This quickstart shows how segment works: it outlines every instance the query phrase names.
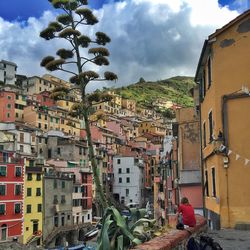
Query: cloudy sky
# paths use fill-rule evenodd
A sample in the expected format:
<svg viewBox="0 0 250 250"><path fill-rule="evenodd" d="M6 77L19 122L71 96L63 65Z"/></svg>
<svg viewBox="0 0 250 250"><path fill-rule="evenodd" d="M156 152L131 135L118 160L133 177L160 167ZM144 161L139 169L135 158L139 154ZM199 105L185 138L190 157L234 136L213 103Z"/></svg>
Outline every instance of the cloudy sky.
<svg viewBox="0 0 250 250"><path fill-rule="evenodd" d="M194 75L203 43L207 36L225 24L250 7L250 0L89 0L90 5L94 10L100 22L89 30L90 34L98 30L106 32L111 38L112 42L109 46L110 54L110 66L106 69L118 74L119 79L116 85L125 85L138 81L141 76L146 80L159 80L178 75ZM39 37L40 31L47 26L48 22L55 19L56 13L47 0L0 0L0 59L10 60L18 64L18 74L25 74L29 76L47 73L40 65L41 58L53 53L63 45L58 40L54 42L45 41ZM102 85L93 85L91 89L95 88ZM66 80L66 75L58 75Z"/></svg>

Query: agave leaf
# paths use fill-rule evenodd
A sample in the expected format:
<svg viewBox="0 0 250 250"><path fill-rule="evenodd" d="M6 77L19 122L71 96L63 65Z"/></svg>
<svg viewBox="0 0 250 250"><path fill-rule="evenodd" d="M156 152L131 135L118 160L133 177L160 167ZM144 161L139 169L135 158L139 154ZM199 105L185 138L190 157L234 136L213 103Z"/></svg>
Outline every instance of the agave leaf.
<svg viewBox="0 0 250 250"><path fill-rule="evenodd" d="M147 223L148 223L150 227L153 227L155 225L156 221L155 219L152 220L143 218L141 219L140 219L135 223L131 226L130 230L133 231L135 228L136 227L142 224Z"/></svg>
<svg viewBox="0 0 250 250"><path fill-rule="evenodd" d="M111 220L111 214L107 216L101 230L101 233L98 238L98 243L97 250L101 250L110 249L110 242L108 232L110 225L115 221Z"/></svg>

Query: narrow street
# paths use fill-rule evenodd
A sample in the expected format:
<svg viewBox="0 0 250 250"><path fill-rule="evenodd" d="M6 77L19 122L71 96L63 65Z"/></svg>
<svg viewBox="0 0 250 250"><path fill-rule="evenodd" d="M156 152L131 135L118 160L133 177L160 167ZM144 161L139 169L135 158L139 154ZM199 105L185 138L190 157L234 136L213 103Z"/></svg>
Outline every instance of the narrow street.
<svg viewBox="0 0 250 250"><path fill-rule="evenodd" d="M220 244L223 249L224 250L245 250L250 249L250 231L246 231L230 229L222 229L219 231L217 230L209 231L209 236L211 236L214 240Z"/></svg>

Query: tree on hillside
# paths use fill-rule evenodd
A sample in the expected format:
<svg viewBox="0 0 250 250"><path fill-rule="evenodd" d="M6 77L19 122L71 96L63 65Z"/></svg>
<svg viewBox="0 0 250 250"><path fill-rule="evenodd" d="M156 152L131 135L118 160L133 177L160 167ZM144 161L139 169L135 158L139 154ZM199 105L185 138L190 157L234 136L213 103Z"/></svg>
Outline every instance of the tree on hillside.
<svg viewBox="0 0 250 250"><path fill-rule="evenodd" d="M94 179L96 187L97 198L103 208L106 208L108 204L98 175L97 164L95 157L91 135L89 119L89 114L90 108L93 102L101 102L110 100L110 96L107 94L99 92L95 92L92 94L86 94L86 86L94 81L117 80L117 75L107 70L101 78L97 72L87 69L87 66L91 64L101 66L105 66L109 65L108 57L110 52L104 46L112 40L103 32L95 32L95 38L91 38L87 35L81 33L80 29L85 26L86 27L95 25L98 21L90 9L86 7L88 4L87 0L47 0L52 4L54 8L58 9L62 12L57 17L55 21L49 23L47 28L40 32L40 36L46 40L58 39L65 40L66 44L65 48L59 48L56 53L57 57L49 55L42 59L41 65L50 71L61 71L71 74L69 80L75 87L71 89L60 87L55 88L51 96L56 99L65 98L72 89L79 91L81 95L81 100L79 104L74 105L71 114L79 117L84 120L89 150L89 155L93 170ZM84 53L84 50L89 53L87 57Z"/></svg>

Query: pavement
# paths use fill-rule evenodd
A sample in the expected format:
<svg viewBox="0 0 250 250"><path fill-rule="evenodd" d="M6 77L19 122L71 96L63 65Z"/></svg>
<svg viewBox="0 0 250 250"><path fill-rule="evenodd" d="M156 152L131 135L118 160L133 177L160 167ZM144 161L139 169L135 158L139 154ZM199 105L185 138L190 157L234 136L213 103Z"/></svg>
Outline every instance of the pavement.
<svg viewBox="0 0 250 250"><path fill-rule="evenodd" d="M207 234L214 239L214 241L218 242L223 249L224 250L250 250L250 231L237 230L231 229L222 229L218 231L216 230L207 231L209 232Z"/></svg>

